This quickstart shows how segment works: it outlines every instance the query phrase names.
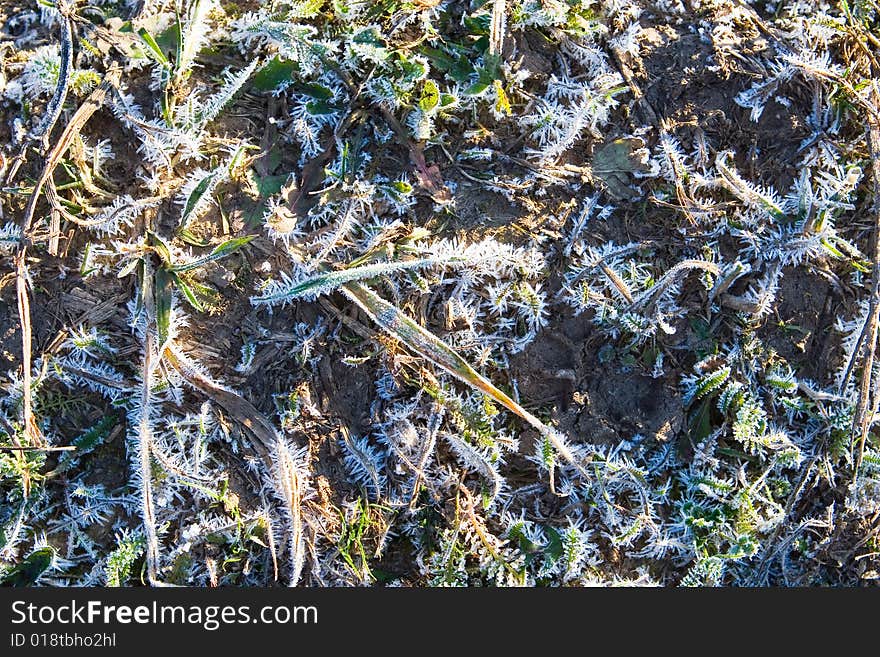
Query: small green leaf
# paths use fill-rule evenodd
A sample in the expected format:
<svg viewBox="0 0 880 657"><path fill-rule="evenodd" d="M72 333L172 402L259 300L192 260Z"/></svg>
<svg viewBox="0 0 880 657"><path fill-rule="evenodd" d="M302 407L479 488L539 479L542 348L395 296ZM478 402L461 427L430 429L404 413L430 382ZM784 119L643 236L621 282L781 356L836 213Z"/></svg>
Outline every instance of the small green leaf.
<svg viewBox="0 0 880 657"><path fill-rule="evenodd" d="M165 53L178 52L180 41L180 27L179 20L175 20L164 30L155 36L155 40L161 50Z"/></svg>
<svg viewBox="0 0 880 657"><path fill-rule="evenodd" d="M172 275L165 269L160 267L156 269L155 278L155 287L154 292L155 296L156 316L157 329L160 348L164 346L167 341L170 334L170 321L172 302Z"/></svg>
<svg viewBox="0 0 880 657"><path fill-rule="evenodd" d="M118 418L113 415L106 415L99 422L89 428L85 431L73 441L73 445L76 449L71 452L64 452L59 460L58 470L61 471L65 470L76 460L89 453L104 442L117 422Z"/></svg>
<svg viewBox="0 0 880 657"><path fill-rule="evenodd" d="M147 232L154 250L157 254L164 265L169 265L172 263L172 259L169 245L167 243L164 239L154 232L148 230Z"/></svg>
<svg viewBox="0 0 880 657"><path fill-rule="evenodd" d="M181 292L188 303L198 312L204 312L204 307L189 284L180 276L176 273L172 273L174 281L177 287Z"/></svg>
<svg viewBox="0 0 880 657"><path fill-rule="evenodd" d="M190 229L182 228L177 231L177 236L185 243L196 247L203 248L210 245L210 241L198 237L189 230Z"/></svg>
<svg viewBox="0 0 880 657"><path fill-rule="evenodd" d="M254 235L231 239L221 244L213 250L210 254L189 262L173 266L170 271L177 272L183 272L192 270L210 262L218 260L230 255L244 246L254 239Z"/></svg>
<svg viewBox="0 0 880 657"><path fill-rule="evenodd" d="M134 269L140 265L142 265L143 261L141 258L136 258L128 262L120 271L117 275L117 278L123 278L130 274ZM89 271L94 271L94 267L93 269Z"/></svg>
<svg viewBox="0 0 880 657"><path fill-rule="evenodd" d="M711 423L711 416L712 404L711 399L704 399L696 411L691 414L688 420L688 427L689 433L695 443L699 443L709 436L712 430Z"/></svg>
<svg viewBox="0 0 880 657"><path fill-rule="evenodd" d="M400 55L395 65L399 73L399 79L406 87L425 77L428 71L424 64L420 61L416 59L409 59Z"/></svg>
<svg viewBox="0 0 880 657"><path fill-rule="evenodd" d="M544 532L547 536L549 540L545 551L548 557L553 561L557 561L563 556L564 548L560 533L554 528L550 526L544 527Z"/></svg>
<svg viewBox="0 0 880 657"><path fill-rule="evenodd" d="M212 186L213 181L217 174L215 170L204 176L194 188L187 199L181 218L180 226L186 228L191 220L191 216L206 194Z"/></svg>
<svg viewBox="0 0 880 657"><path fill-rule="evenodd" d="M386 43L379 31L374 27L366 27L352 37L352 42L354 43L373 46L377 48L385 48Z"/></svg>
<svg viewBox="0 0 880 657"><path fill-rule="evenodd" d="M446 43L446 47L452 52L426 47L421 48L420 52L429 58L433 68L445 73L454 81L460 83L467 83L475 72L467 53L469 49L454 43Z"/></svg>
<svg viewBox="0 0 880 657"><path fill-rule="evenodd" d="M274 175L258 178L257 183L258 192L261 198L267 198L276 194L279 193L289 178L289 174L283 174L281 175Z"/></svg>
<svg viewBox="0 0 880 657"><path fill-rule="evenodd" d="M162 50L153 36L144 28L140 28L137 33L149 49L149 53L153 56L160 65L167 69L171 69L172 65L170 61Z"/></svg>
<svg viewBox="0 0 880 657"><path fill-rule="evenodd" d="M20 563L0 576L0 586L15 587L21 587L33 585L45 571L50 568L55 556L55 550L48 545L34 550Z"/></svg>
<svg viewBox="0 0 880 657"><path fill-rule="evenodd" d="M332 114L337 111L337 108L322 100L315 100L306 102L306 108L310 115L316 116Z"/></svg>
<svg viewBox="0 0 880 657"><path fill-rule="evenodd" d="M440 107L443 108L449 107L455 104L456 98L454 95L446 93L441 93L439 99L440 97Z"/></svg>
<svg viewBox="0 0 880 657"><path fill-rule="evenodd" d="M254 76L252 80L252 85L254 89L262 91L270 91L275 89L280 85L291 81L298 68L297 62L282 59L277 55L259 70Z"/></svg>
<svg viewBox="0 0 880 657"><path fill-rule="evenodd" d="M478 95L484 91L497 80L501 80L500 57L494 54L486 54L484 58L484 65L477 70L478 74L478 80L464 91L464 95Z"/></svg>
<svg viewBox="0 0 880 657"><path fill-rule="evenodd" d="M489 35L491 30L491 24L492 16L488 13L484 13L477 16L465 16L464 21L465 26L471 34L478 35Z"/></svg>
<svg viewBox="0 0 880 657"><path fill-rule="evenodd" d="M295 85L296 91L319 101L329 101L333 99L334 95L332 89L324 85L316 83L299 83Z"/></svg>
<svg viewBox="0 0 880 657"><path fill-rule="evenodd" d="M425 81L419 105L420 109L425 113L429 113L437 107L440 101L440 95L438 85L431 79Z"/></svg>

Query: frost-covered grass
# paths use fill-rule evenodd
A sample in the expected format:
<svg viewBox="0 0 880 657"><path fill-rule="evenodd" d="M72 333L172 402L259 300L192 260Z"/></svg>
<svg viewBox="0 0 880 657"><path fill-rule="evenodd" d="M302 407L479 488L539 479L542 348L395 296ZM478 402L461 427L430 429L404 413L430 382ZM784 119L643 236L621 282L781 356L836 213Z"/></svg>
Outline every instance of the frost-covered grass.
<svg viewBox="0 0 880 657"><path fill-rule="evenodd" d="M880 449L876 426L877 259L873 242L880 219L880 9L875 2L614 0L422 1L270 0L242 5L209 0L0 3L0 102L5 140L0 205L5 372L0 403L0 580L24 584L357 585L851 585L877 576ZM591 358L623 375L666 381L681 421L670 436L636 434L613 420L614 440L597 440L552 404L520 394L517 378L550 379L559 373L517 369L516 357L545 346L565 316L589 325ZM684 98L710 78L727 104L714 112L651 95L659 76L679 74ZM780 314L794 295L821 285L833 289L832 315L791 327ZM779 129L780 111L791 125L768 140L790 143L791 162L776 161L740 135ZM820 364L778 348L798 332L829 343ZM651 64L686 41L711 54L692 67L680 56ZM95 307L63 314L73 288L94 292ZM575 412L596 371L571 370ZM514 209L515 221L491 215L502 204ZM707 128L719 111L729 126ZM632 413L621 390L619 416ZM476 193L477 220L465 210ZM361 400L368 418L351 415Z"/></svg>

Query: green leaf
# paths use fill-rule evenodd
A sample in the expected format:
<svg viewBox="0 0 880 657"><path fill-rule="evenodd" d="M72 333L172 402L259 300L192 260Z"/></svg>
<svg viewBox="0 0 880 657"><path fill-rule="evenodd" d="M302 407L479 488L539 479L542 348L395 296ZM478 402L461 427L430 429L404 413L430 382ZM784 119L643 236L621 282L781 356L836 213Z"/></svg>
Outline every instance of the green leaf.
<svg viewBox="0 0 880 657"><path fill-rule="evenodd" d="M470 49L452 42L444 43L445 50L424 46L418 51L428 58L433 68L443 72L454 81L460 83L467 83L475 72L474 67L471 62Z"/></svg>
<svg viewBox="0 0 880 657"><path fill-rule="evenodd" d="M117 275L117 278L123 278L130 274L138 266L143 264L143 260L139 257L128 262L120 271ZM94 267L93 269L89 271L94 271Z"/></svg>
<svg viewBox="0 0 880 657"><path fill-rule="evenodd" d="M730 376L732 371L730 366L723 366L701 377L696 384L693 399L698 400L719 390L721 386L725 383Z"/></svg>
<svg viewBox="0 0 880 657"><path fill-rule="evenodd" d="M0 586L15 587L23 587L33 585L45 571L50 568L55 556L55 550L48 545L34 550L20 563L0 576Z"/></svg>
<svg viewBox="0 0 880 657"><path fill-rule="evenodd" d="M229 176L233 176L235 172L242 164L245 160L245 155L248 150L258 150L258 148L254 146L246 144L243 144L235 150L229 159L226 169Z"/></svg>
<svg viewBox="0 0 880 657"><path fill-rule="evenodd" d="M64 452L59 460L58 471L64 471L76 460L89 453L104 442L117 422L117 417L113 415L106 415L99 422L89 428L73 441L73 446L77 448L71 452Z"/></svg>
<svg viewBox="0 0 880 657"><path fill-rule="evenodd" d="M167 28L155 36L155 40L161 51L165 53L177 53L180 41L180 26L178 20L170 24Z"/></svg>
<svg viewBox="0 0 880 657"><path fill-rule="evenodd" d="M289 174L283 174L279 175L274 175L258 178L257 185L258 192L261 198L267 198L276 194L279 193L289 178Z"/></svg>
<svg viewBox="0 0 880 657"><path fill-rule="evenodd" d="M231 239L217 246L211 253L207 255L187 263L176 265L170 269L174 272L183 272L192 270L210 262L218 260L230 255L244 246L254 239L255 236L251 235L243 237Z"/></svg>
<svg viewBox="0 0 880 657"><path fill-rule="evenodd" d="M419 105L420 109L427 114L429 113L437 107L440 101L440 95L438 85L431 79L425 81Z"/></svg>
<svg viewBox="0 0 880 657"><path fill-rule="evenodd" d="M475 69L468 58L462 54L455 62L453 66L449 69L448 74L454 81L461 83L467 82L475 72Z"/></svg>
<svg viewBox="0 0 880 657"><path fill-rule="evenodd" d="M81 455L89 452L102 443L104 439L108 436L112 427L116 424L117 416L110 415L102 418L99 422L88 429L73 441L73 445L77 448L76 452Z"/></svg>
<svg viewBox="0 0 880 657"><path fill-rule="evenodd" d="M560 533L554 528L550 526L544 526L544 532L548 539L548 544L545 550L546 554L553 562L557 561L563 556L564 548Z"/></svg>
<svg viewBox="0 0 880 657"><path fill-rule="evenodd" d="M147 47L149 52L157 62L167 69L172 69L172 64L155 39L145 28L140 28L137 32Z"/></svg>
<svg viewBox="0 0 880 657"><path fill-rule="evenodd" d="M288 60L282 59L277 55L255 74L252 80L252 87L257 90L264 91L270 91L275 89L280 85L291 81L295 72L298 70L298 63Z"/></svg>
<svg viewBox="0 0 880 657"><path fill-rule="evenodd" d="M241 199L241 205L242 217L246 226L253 228L262 227L267 208L267 200L272 196L279 193L289 178L289 174L261 176L254 173L259 198L255 200L245 197Z"/></svg>
<svg viewBox="0 0 880 657"><path fill-rule="evenodd" d="M182 228L177 231L177 236L185 243L196 247L203 248L209 246L210 242L193 234L188 228Z"/></svg>
<svg viewBox="0 0 880 657"><path fill-rule="evenodd" d="M440 93L440 107L445 108L455 104L456 100L455 96L451 94L445 93Z"/></svg>
<svg viewBox="0 0 880 657"><path fill-rule="evenodd" d="M107 556L105 567L105 579L107 587L117 587L124 586L130 577L132 567L137 559L143 554L145 547L145 540L140 536L131 536L125 533L119 540L115 549Z"/></svg>
<svg viewBox="0 0 880 657"><path fill-rule="evenodd" d="M315 100L306 102L306 109L312 116L316 116L332 114L337 111L337 108L325 101L321 100Z"/></svg>
<svg viewBox="0 0 880 657"><path fill-rule="evenodd" d="M704 399L696 411L691 414L688 419L688 431L693 440L698 443L702 441L709 436L712 430L711 421L711 413L713 405L711 399Z"/></svg>
<svg viewBox="0 0 880 657"><path fill-rule="evenodd" d="M411 85L425 77L428 71L423 63L415 59L408 59L404 56L400 55L396 63L396 67L399 73L399 81L406 86Z"/></svg>
<svg viewBox="0 0 880 657"><path fill-rule="evenodd" d="M197 312L204 312L204 307L191 287L182 277L173 272L172 276L177 287L181 292L186 300Z"/></svg>
<svg viewBox="0 0 880 657"><path fill-rule="evenodd" d="M352 42L354 43L373 46L377 48L386 48L386 43L379 31L374 27L366 27L352 37Z"/></svg>
<svg viewBox="0 0 880 657"><path fill-rule="evenodd" d="M477 70L478 74L478 80L464 91L464 95L478 95L484 91L497 80L501 80L500 56L493 54L486 54L484 57L484 65Z"/></svg>
<svg viewBox="0 0 880 657"><path fill-rule="evenodd" d="M213 171L203 177L194 188L187 199L181 218L180 226L186 228L191 220L191 216L204 197L209 191L216 176L218 175L216 171Z"/></svg>
<svg viewBox="0 0 880 657"><path fill-rule="evenodd" d="M172 275L165 269L160 267L156 269L155 278L155 287L154 292L155 296L156 316L157 329L160 348L164 346L168 339L170 332L170 321L173 289L172 284Z"/></svg>
<svg viewBox="0 0 880 657"><path fill-rule="evenodd" d="M501 79L501 65L502 59L500 55L496 53L487 53L484 57L484 65L483 70L488 79L492 80Z"/></svg>
<svg viewBox="0 0 880 657"><path fill-rule="evenodd" d="M820 242L824 249L833 256L840 259L845 259L846 257L844 253L843 253L826 238L822 238Z"/></svg>
<svg viewBox="0 0 880 657"><path fill-rule="evenodd" d="M405 270L412 270L441 264L450 265L463 260L459 258L451 258L441 261L436 258L425 258L403 261L394 261L351 267L341 270L320 272L297 283L262 297L256 297L255 301L271 304L299 298L311 300L323 294L327 294L350 282L368 280Z"/></svg>
<svg viewBox="0 0 880 657"><path fill-rule="evenodd" d="M154 250L157 254L164 265L169 265L172 263L172 259L169 245L167 243L164 239L154 232L148 230L147 233Z"/></svg>
<svg viewBox="0 0 880 657"><path fill-rule="evenodd" d="M319 101L329 101L333 99L334 95L332 90L327 86L316 83L299 83L295 85L296 91Z"/></svg>
<svg viewBox="0 0 880 657"><path fill-rule="evenodd" d="M484 13L477 16L466 16L464 19L464 24L470 33L476 35L490 35L492 16L488 13Z"/></svg>

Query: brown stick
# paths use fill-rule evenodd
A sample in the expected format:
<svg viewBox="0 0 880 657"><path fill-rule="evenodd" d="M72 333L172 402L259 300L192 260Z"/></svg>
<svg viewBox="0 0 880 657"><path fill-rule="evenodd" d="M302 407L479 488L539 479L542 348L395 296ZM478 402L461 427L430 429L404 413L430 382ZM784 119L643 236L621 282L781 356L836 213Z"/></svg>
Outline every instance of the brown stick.
<svg viewBox="0 0 880 657"><path fill-rule="evenodd" d="M50 178L46 184L46 196L50 206L50 232L48 248L48 253L53 256L57 256L59 248L62 216L60 202L55 184L54 179Z"/></svg>
<svg viewBox="0 0 880 657"><path fill-rule="evenodd" d="M6 446L0 446L0 452L5 451L11 452L36 451L50 452L65 451L75 451L77 447L73 446L43 447Z"/></svg>
<svg viewBox="0 0 880 657"><path fill-rule="evenodd" d="M880 402L880 397L877 390L871 391L871 387L876 348L878 325L880 318L880 120L875 113L867 117L868 127L867 134L871 160L874 197L874 242L872 288L870 300L870 308L864 333L867 339L867 352L860 381L858 402L853 424L853 432L857 437L857 452L854 465L853 480L856 478L863 459L865 444L869 428ZM875 80L872 90L873 102L880 109L880 92Z"/></svg>
<svg viewBox="0 0 880 657"><path fill-rule="evenodd" d="M103 104L109 91L118 85L121 78L121 67L115 63L107 72L100 86L94 90L76 112L62 133L59 139L46 158L46 162L30 196L22 222L22 240L15 254L16 280L18 311L21 326L23 406L23 418L24 430L30 446L43 446L44 442L42 435L33 417L32 380L31 364L32 352L32 330L28 290L27 249L30 239L30 232L39 196L75 136L99 107Z"/></svg>
<svg viewBox="0 0 880 657"><path fill-rule="evenodd" d="M147 576L151 586L162 586L158 579L159 543L155 520L155 511L151 479L152 431L150 425L151 388L152 374L156 366L154 362L154 333L156 321L153 282L153 272L148 259L145 259L144 271L143 296L146 317L141 393L140 401L141 413L138 427L139 461L141 480L141 513L146 539L146 554Z"/></svg>
<svg viewBox="0 0 880 657"><path fill-rule="evenodd" d="M89 96L77 110L60 136L58 141L47 156L45 165L35 185L26 210L22 226L24 233L29 232L33 219L38 199L42 188L53 174L55 169L68 149L74 137L79 134L82 129L91 117L104 103L109 92L118 86L121 79L122 70L120 66L114 63L107 72L101 84L91 92Z"/></svg>

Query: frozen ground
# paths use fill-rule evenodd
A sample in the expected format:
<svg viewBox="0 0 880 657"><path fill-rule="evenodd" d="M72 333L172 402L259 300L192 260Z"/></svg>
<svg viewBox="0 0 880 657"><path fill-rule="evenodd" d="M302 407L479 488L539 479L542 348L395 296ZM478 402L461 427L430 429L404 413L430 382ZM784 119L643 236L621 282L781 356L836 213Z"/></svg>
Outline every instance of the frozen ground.
<svg viewBox="0 0 880 657"><path fill-rule="evenodd" d="M880 219L880 9L875 1L841 2L709 0L267 1L170 0L66 2L0 1L0 371L0 580L18 585L364 585L863 585L877 581L880 561L880 450L875 352L880 276L875 240Z"/></svg>

